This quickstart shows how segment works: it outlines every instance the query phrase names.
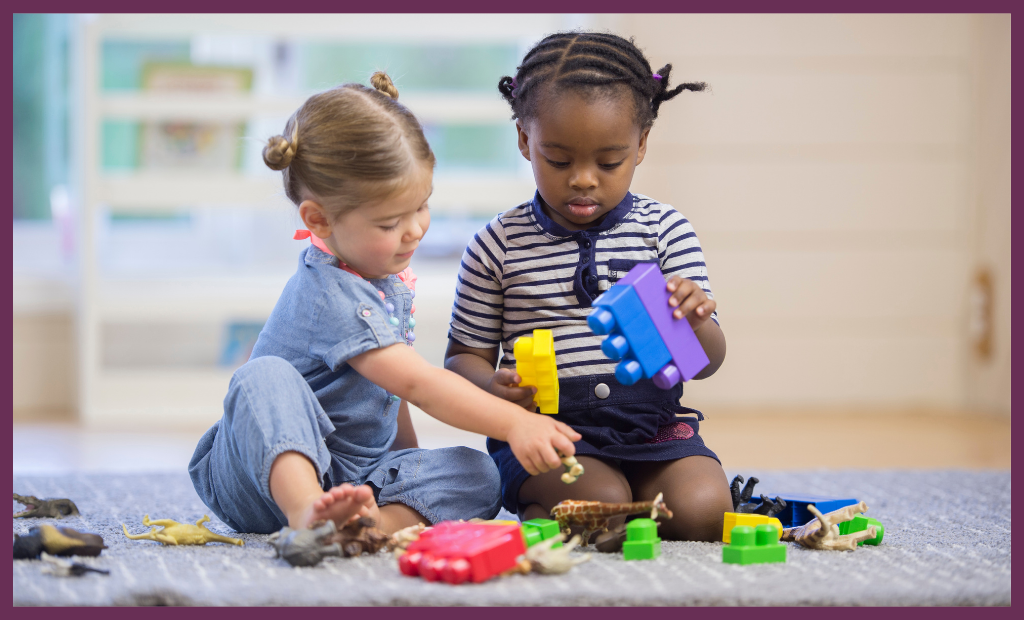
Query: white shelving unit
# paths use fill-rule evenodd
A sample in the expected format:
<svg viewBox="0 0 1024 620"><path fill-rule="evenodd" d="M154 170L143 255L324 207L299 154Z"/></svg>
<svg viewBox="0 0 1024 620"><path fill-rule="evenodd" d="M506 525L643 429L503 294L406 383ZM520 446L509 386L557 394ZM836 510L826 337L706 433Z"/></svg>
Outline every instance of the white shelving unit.
<svg viewBox="0 0 1024 620"><path fill-rule="evenodd" d="M302 97L270 97L257 93L250 95L173 96L167 95L107 93L101 89L101 44L106 38L158 39L250 35L288 39L315 38L351 42L382 42L381 20L388 22L385 31L396 42L510 42L527 45L547 32L575 25L560 15L459 16L391 15L95 15L82 18L76 37L79 104L76 125L79 218L80 284L77 313L79 340L79 416L86 425L98 427L157 425L198 426L218 419L231 372L215 368L153 370L104 368L100 329L107 322L264 320L268 316L287 277L279 273L265 277L115 278L103 273L97 255L97 228L105 210L141 212L189 207L200 197L204 206L217 205L252 208L281 208L284 202L279 174L212 173L150 170L129 174L107 174L102 168L100 127L104 118L147 120L241 120L287 116L303 101ZM435 212L494 214L533 191L532 179L511 175L438 176L431 202ZM402 100L424 123L493 123L509 120L508 107L496 96L457 94L406 96Z"/></svg>

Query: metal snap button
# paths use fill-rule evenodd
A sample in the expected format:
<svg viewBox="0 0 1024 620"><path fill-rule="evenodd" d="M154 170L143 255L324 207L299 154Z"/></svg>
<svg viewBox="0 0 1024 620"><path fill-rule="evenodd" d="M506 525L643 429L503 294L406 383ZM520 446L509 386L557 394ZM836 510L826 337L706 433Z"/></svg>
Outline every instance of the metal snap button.
<svg viewBox="0 0 1024 620"><path fill-rule="evenodd" d="M603 383L599 383L595 388L595 394L597 398L602 399L606 399L610 394L610 389L608 385Z"/></svg>

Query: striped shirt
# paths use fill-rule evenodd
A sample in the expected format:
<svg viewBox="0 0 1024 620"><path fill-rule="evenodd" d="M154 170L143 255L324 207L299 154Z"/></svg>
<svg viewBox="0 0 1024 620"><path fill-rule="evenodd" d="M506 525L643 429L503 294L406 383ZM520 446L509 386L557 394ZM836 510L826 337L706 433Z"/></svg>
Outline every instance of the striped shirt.
<svg viewBox="0 0 1024 620"><path fill-rule="evenodd" d="M586 322L594 298L608 289L638 263L658 262L665 278L676 275L698 282L709 298L713 297L700 244L690 222L672 207L642 195L627 193L623 201L605 216L601 223L584 231L571 231L552 221L539 207L539 197L496 216L474 237L463 254L448 337L470 348L502 347L501 368L515 368L514 341L538 328L553 329L559 378L614 373L616 364L599 349L604 337L593 334ZM710 317L718 323L716 312Z"/></svg>

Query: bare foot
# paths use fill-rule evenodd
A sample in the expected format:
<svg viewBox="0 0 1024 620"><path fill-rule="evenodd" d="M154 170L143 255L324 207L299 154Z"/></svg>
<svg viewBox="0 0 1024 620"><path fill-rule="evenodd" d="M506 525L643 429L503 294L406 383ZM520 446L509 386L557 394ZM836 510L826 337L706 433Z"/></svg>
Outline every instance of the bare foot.
<svg viewBox="0 0 1024 620"><path fill-rule="evenodd" d="M310 523L322 520L332 520L339 528L355 518L363 516L369 516L379 521L379 511L371 488L366 485L356 487L348 483L344 483L325 492L318 493L310 497L307 506L293 519L289 514L289 525L294 529L306 528Z"/></svg>

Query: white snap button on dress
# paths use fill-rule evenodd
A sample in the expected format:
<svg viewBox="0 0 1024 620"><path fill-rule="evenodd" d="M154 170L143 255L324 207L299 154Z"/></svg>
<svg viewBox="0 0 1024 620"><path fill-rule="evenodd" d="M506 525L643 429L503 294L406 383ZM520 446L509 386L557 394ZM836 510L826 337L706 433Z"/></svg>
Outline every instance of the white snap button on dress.
<svg viewBox="0 0 1024 620"><path fill-rule="evenodd" d="M608 385L603 383L599 383L595 388L595 395L600 399L606 399L610 394L610 389Z"/></svg>

